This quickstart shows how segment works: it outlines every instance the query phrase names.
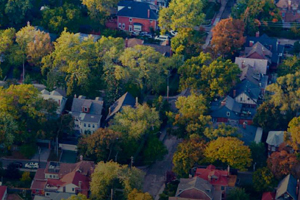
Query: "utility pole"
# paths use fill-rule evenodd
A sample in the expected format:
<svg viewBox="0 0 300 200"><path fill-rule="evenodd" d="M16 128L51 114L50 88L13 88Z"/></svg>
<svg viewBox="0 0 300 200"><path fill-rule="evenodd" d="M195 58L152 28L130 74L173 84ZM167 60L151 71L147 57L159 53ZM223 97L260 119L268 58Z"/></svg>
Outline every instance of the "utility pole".
<svg viewBox="0 0 300 200"><path fill-rule="evenodd" d="M170 74L170 70L168 70L167 81L167 102L169 99L169 80Z"/></svg>
<svg viewBox="0 0 300 200"><path fill-rule="evenodd" d="M111 190L111 200L113 200L113 187Z"/></svg>
<svg viewBox="0 0 300 200"><path fill-rule="evenodd" d="M131 156L131 161L130 168L132 168L134 162L134 158L135 157Z"/></svg>

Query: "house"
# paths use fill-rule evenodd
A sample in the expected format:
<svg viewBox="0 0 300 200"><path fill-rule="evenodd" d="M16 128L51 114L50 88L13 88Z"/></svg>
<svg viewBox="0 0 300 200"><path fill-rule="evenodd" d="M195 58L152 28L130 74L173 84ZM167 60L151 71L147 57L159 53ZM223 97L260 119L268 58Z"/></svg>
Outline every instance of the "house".
<svg viewBox="0 0 300 200"><path fill-rule="evenodd" d="M234 125L235 124L247 124L251 125L253 123L252 120L256 112L256 108L247 107L243 107L241 103L236 102L232 97L228 96L227 95L224 99L217 101L212 102L211 105L211 112L210 114L214 122L227 122Z"/></svg>
<svg viewBox="0 0 300 200"><path fill-rule="evenodd" d="M250 58L240 57L236 57L235 60L235 64L237 64L242 71L246 68L251 68L255 71L260 74L266 75L267 74L268 66L268 60L266 59L260 59Z"/></svg>
<svg viewBox="0 0 300 200"><path fill-rule="evenodd" d="M280 10L282 17L282 21L285 22L300 22L300 11L299 7L300 5L300 1L298 0L279 0L276 4L276 5Z"/></svg>
<svg viewBox="0 0 300 200"><path fill-rule="evenodd" d="M275 193L273 192L265 192L264 194L263 192L262 199L263 200L275 200Z"/></svg>
<svg viewBox="0 0 300 200"><path fill-rule="evenodd" d="M89 192L89 187L90 177L95 167L94 163L89 161L81 161L74 164L64 163L48 162L45 169L39 168L36 173L31 186L32 194L35 195L35 200L55 200L66 199L72 195L76 194L81 193L88 196Z"/></svg>
<svg viewBox="0 0 300 200"><path fill-rule="evenodd" d="M284 131L269 131L268 136L266 142L268 145L268 151L272 152L277 151L279 146L284 142Z"/></svg>
<svg viewBox="0 0 300 200"><path fill-rule="evenodd" d="M276 68L277 66L281 61L284 51L284 46L279 44L278 40L275 38L271 38L265 34L261 35L260 37L259 32L257 32L256 37L247 37L245 47L245 51L243 57L259 59L265 59L270 60L270 68Z"/></svg>
<svg viewBox="0 0 300 200"><path fill-rule="evenodd" d="M148 3L144 2L128 1L120 1L118 4L117 20L118 28L121 30L129 32L147 32L156 31L158 27L158 6Z"/></svg>
<svg viewBox="0 0 300 200"><path fill-rule="evenodd" d="M126 38L125 43L125 48L131 48L137 45L140 45L149 46L153 48L158 52L167 57L168 57L172 56L172 52L171 47L168 42L159 44L152 44L144 43L144 41L140 39L133 38L127 39L129 38Z"/></svg>
<svg viewBox="0 0 300 200"><path fill-rule="evenodd" d="M115 114L121 111L124 106L129 106L134 107L136 104L137 103L135 98L128 92L127 92L117 100L114 104L109 107L109 112L106 119L106 122L109 122L110 118L111 120Z"/></svg>
<svg viewBox="0 0 300 200"><path fill-rule="evenodd" d="M299 190L296 178L289 174L279 183L276 192L275 199L278 200L297 200L298 198L298 191L296 190Z"/></svg>
<svg viewBox="0 0 300 200"><path fill-rule="evenodd" d="M176 192L175 197L169 197L169 200L188 200L186 199L195 200L220 200L222 199L222 195L221 191L215 190L215 189L212 184L208 183L210 182L208 181L198 177L195 177L191 178L181 178Z"/></svg>
<svg viewBox="0 0 300 200"><path fill-rule="evenodd" d="M88 133L92 133L100 127L101 120L102 116L103 102L99 97L96 97L95 100L87 99L83 96L79 96L78 98L74 98L73 100L72 107L70 114L73 116L75 125L75 130L80 130L78 131L82 134Z"/></svg>
<svg viewBox="0 0 300 200"><path fill-rule="evenodd" d="M233 89L230 93L230 95L236 102L241 104L246 107L249 107L256 108L260 100L262 99L264 90L261 89L259 85L257 85L250 81L246 79L247 80L244 80L233 88Z"/></svg>
<svg viewBox="0 0 300 200"><path fill-rule="evenodd" d="M153 5L157 5L159 7L167 7L168 3L168 0L134 0L138 2L140 1L149 3Z"/></svg>
<svg viewBox="0 0 300 200"><path fill-rule="evenodd" d="M205 180L209 182L212 186L213 185L215 190L217 191L221 191L224 197L226 190L230 187L234 187L237 179L237 176L235 175L230 175L229 171L225 170L220 170L216 169L216 167L212 165L210 165L206 167L208 168L197 168L195 175L195 176Z"/></svg>
<svg viewBox="0 0 300 200"><path fill-rule="evenodd" d="M56 102L58 106L56 113L59 115L62 114L63 111L66 103L67 102L67 98L60 94L57 90L53 90L52 92L47 91L49 90L44 89L41 91L41 95L44 100L48 100L50 99Z"/></svg>
<svg viewBox="0 0 300 200"><path fill-rule="evenodd" d="M0 200L6 200L7 198L7 186L0 186Z"/></svg>

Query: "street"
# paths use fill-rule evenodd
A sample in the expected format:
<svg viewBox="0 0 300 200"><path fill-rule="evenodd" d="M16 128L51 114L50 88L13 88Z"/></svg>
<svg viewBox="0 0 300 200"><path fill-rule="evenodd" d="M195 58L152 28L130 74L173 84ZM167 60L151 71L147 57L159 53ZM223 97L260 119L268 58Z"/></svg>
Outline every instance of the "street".
<svg viewBox="0 0 300 200"><path fill-rule="evenodd" d="M35 171L37 170L33 170L24 168L25 164L31 162L37 162L39 161L26 160L16 159L12 159L0 158L1 163L2 161L2 166L5 170L9 164L15 162L19 162L23 164L23 168L19 169L22 171ZM45 168L47 164L47 161L41 161L40 164L40 168Z"/></svg>

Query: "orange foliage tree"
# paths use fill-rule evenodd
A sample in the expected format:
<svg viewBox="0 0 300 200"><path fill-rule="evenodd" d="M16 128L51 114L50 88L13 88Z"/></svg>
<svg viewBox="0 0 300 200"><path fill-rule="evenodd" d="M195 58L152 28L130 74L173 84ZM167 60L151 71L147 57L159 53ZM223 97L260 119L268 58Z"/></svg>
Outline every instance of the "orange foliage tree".
<svg viewBox="0 0 300 200"><path fill-rule="evenodd" d="M212 42L211 40L212 47L215 53L219 53L223 55L232 54L234 54L245 42L244 31L245 27L244 26L244 22L240 20L231 18L227 18L229 19L224 19L219 22L212 30Z"/></svg>

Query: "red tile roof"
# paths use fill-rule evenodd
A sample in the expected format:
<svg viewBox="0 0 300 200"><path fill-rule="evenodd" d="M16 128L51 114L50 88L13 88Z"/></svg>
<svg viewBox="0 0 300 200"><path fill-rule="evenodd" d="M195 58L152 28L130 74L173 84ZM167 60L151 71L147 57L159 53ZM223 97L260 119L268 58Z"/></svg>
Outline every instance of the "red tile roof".
<svg viewBox="0 0 300 200"><path fill-rule="evenodd" d="M0 199L2 199L7 189L7 186L0 186Z"/></svg>
<svg viewBox="0 0 300 200"><path fill-rule="evenodd" d="M31 189L35 189L42 190L44 189L47 182L47 181L38 180L34 180L31 186Z"/></svg>
<svg viewBox="0 0 300 200"><path fill-rule="evenodd" d="M44 168L41 168L37 169L37 171L35 175L34 180L45 180L45 172L44 174L45 169Z"/></svg>
<svg viewBox="0 0 300 200"><path fill-rule="evenodd" d="M200 168L197 169L196 172L195 176L199 176L198 177L208 181L213 185L215 185L228 186L229 180L229 175L228 171L224 170L217 170L214 165L209 165L206 169Z"/></svg>
<svg viewBox="0 0 300 200"><path fill-rule="evenodd" d="M275 193L271 192L265 192L264 194L263 192L262 199L263 200L275 200Z"/></svg>

